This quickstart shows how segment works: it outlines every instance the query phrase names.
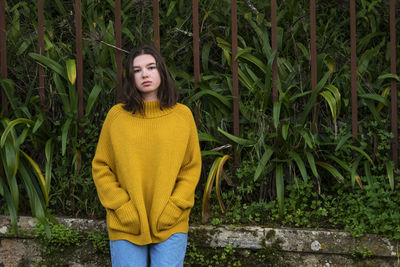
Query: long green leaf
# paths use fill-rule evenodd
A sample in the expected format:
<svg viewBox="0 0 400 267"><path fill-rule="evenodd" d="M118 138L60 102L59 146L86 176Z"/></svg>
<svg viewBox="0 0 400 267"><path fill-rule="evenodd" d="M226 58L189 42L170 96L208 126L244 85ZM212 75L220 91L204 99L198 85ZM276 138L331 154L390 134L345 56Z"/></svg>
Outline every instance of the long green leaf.
<svg viewBox="0 0 400 267"><path fill-rule="evenodd" d="M309 133L303 130L298 131L303 138L305 142L310 149L313 149L314 148L314 144L313 143L312 138Z"/></svg>
<svg viewBox="0 0 400 267"><path fill-rule="evenodd" d="M380 95L378 94L370 94L367 93L363 94L359 94L357 95L361 98L373 100L378 102L386 106L388 105L388 100Z"/></svg>
<svg viewBox="0 0 400 267"><path fill-rule="evenodd" d="M288 134L289 130L289 124L287 123L283 123L281 127L282 137L286 142Z"/></svg>
<svg viewBox="0 0 400 267"><path fill-rule="evenodd" d="M279 211L281 215L283 214L284 206L284 183L283 172L283 168L282 164L278 163L276 167L275 173L276 185L277 198L279 209Z"/></svg>
<svg viewBox="0 0 400 267"><path fill-rule="evenodd" d="M6 200L7 206L8 211L10 215L11 223L12 227L12 231L13 233L17 233L18 231L18 226L17 224L18 220L17 218L18 212L10 192L2 177L0 177L0 183L3 190L4 199Z"/></svg>
<svg viewBox="0 0 400 267"><path fill-rule="evenodd" d="M357 170L359 165L360 159L361 161L361 156L358 156L356 160L354 162L351 169L351 180L352 186L354 186L356 181L357 183L360 187L362 189L363 187L361 179L357 172Z"/></svg>
<svg viewBox="0 0 400 267"><path fill-rule="evenodd" d="M331 173L332 176L340 182L342 183L344 182L344 178L342 174L334 167L328 163L324 162L317 161L316 164L322 167L327 170L327 171Z"/></svg>
<svg viewBox="0 0 400 267"><path fill-rule="evenodd" d="M324 75L318 83L316 87L312 93L311 94L310 98L307 103L303 111L300 116L299 123L300 125L305 124L305 122L309 114L315 103L316 97L319 93L322 88L324 87L330 76L330 72L329 71L324 74Z"/></svg>
<svg viewBox="0 0 400 267"><path fill-rule="evenodd" d="M42 218L46 216L44 211L46 208L44 201L43 193L40 187L36 181L32 176L28 171L25 165L26 164L21 164L19 170L19 176L21 177L26 190L31 208L32 214L38 218Z"/></svg>
<svg viewBox="0 0 400 267"><path fill-rule="evenodd" d="M42 125L44 121L44 117L43 113L40 113L38 116L38 117L35 122L32 132L33 133L35 133L40 127Z"/></svg>
<svg viewBox="0 0 400 267"><path fill-rule="evenodd" d="M49 139L46 143L45 148L45 155L46 159L45 170L46 191L46 192L50 193L51 180L52 176L52 160L54 147L53 143L53 139Z"/></svg>
<svg viewBox="0 0 400 267"><path fill-rule="evenodd" d="M256 142L252 140L245 139L238 137L235 136L230 134L218 127L218 131L234 142L243 146L253 146Z"/></svg>
<svg viewBox="0 0 400 267"><path fill-rule="evenodd" d="M24 151L20 150L20 151L30 163L34 172L37 177L43 193L46 203L47 203L49 196L49 192L47 192L46 186L46 182L44 177L42 173L38 164L27 154Z"/></svg>
<svg viewBox="0 0 400 267"><path fill-rule="evenodd" d="M385 163L387 174L388 179L391 189L394 190L394 166L393 162L390 161Z"/></svg>
<svg viewBox="0 0 400 267"><path fill-rule="evenodd" d="M324 91L319 94L325 99L329 106L331 111L332 117L335 117L336 112L336 108L335 99L331 92L329 91Z"/></svg>
<svg viewBox="0 0 400 267"><path fill-rule="evenodd" d="M208 95L216 98L228 108L231 108L231 102L230 102L228 97L222 95L214 91L208 89L204 89L193 95L190 99L191 102L195 101L206 95Z"/></svg>
<svg viewBox="0 0 400 267"><path fill-rule="evenodd" d="M206 183L204 190L202 201L202 223L206 223L208 219L210 211L210 202L211 192L215 177L216 177L217 169L218 166L220 161L221 161L222 157L217 157L219 158L215 159L211 167Z"/></svg>
<svg viewBox="0 0 400 267"><path fill-rule="evenodd" d="M57 91L60 97L64 107L64 111L67 115L68 114L72 112L72 103L70 103L70 100L67 93L66 92L64 83L61 79L59 75L57 73L53 73L53 79L55 83Z"/></svg>
<svg viewBox="0 0 400 267"><path fill-rule="evenodd" d="M66 60L66 67L68 79L71 84L74 85L76 80L76 63L74 59L68 59L70 60Z"/></svg>
<svg viewBox="0 0 400 267"><path fill-rule="evenodd" d="M279 101L277 101L273 103L273 121L275 129L277 129L279 124L280 113L281 109L281 102Z"/></svg>
<svg viewBox="0 0 400 267"><path fill-rule="evenodd" d="M351 134L346 134L346 135L341 137L339 140L335 149L335 151L339 151L347 141L353 137L353 135Z"/></svg>
<svg viewBox="0 0 400 267"><path fill-rule="evenodd" d="M267 73L267 65L263 63L260 59L250 54L246 53L243 54L239 56L244 59L245 59L250 62L256 65L263 73Z"/></svg>
<svg viewBox="0 0 400 267"><path fill-rule="evenodd" d="M224 155L219 162L217 167L216 178L215 185L216 183L216 191L217 199L219 203L220 208L222 213L225 213L225 206L224 206L221 194L221 188L220 188L222 176L223 174L223 167L226 161L231 158L229 155Z"/></svg>
<svg viewBox="0 0 400 267"><path fill-rule="evenodd" d="M293 151L289 151L288 154L292 160L293 159L296 162L297 166L299 169L305 183L309 182L308 181L308 175L305 166L304 162L299 155L299 154Z"/></svg>
<svg viewBox="0 0 400 267"><path fill-rule="evenodd" d="M328 155L327 158L331 159L337 163L337 164L348 172L351 173L351 169L350 164L347 163L340 159L335 156L331 155Z"/></svg>
<svg viewBox="0 0 400 267"><path fill-rule="evenodd" d="M102 90L102 89L100 86L96 84L92 89L89 95L85 109L85 115L88 116L96 101L98 96Z"/></svg>
<svg viewBox="0 0 400 267"><path fill-rule="evenodd" d="M70 118L66 120L66 121L62 127L62 133L61 137L62 145L62 155L64 156L65 154L67 142L68 133L70 129L70 127L72 120L71 118Z"/></svg>
<svg viewBox="0 0 400 267"><path fill-rule="evenodd" d="M9 103L12 109L12 110L16 111L16 115L19 116L20 116L19 112L18 111L18 104L15 97L14 96L14 83L11 79L1 78L0 76L0 87L4 88L3 89L3 91L6 95Z"/></svg>
<svg viewBox="0 0 400 267"><path fill-rule="evenodd" d="M256 181L257 181L259 177L264 169L267 163L271 157L274 151L273 150L271 147L267 147L266 150L261 158L261 159L258 164L255 172L253 180Z"/></svg>
<svg viewBox="0 0 400 267"><path fill-rule="evenodd" d="M316 166L314 156L309 152L305 152L309 165L315 177L318 178L319 176Z"/></svg>
<svg viewBox="0 0 400 267"><path fill-rule="evenodd" d="M203 132L199 132L198 135L200 143L201 142L205 141L206 142L212 142L221 143L220 141L213 136L207 133Z"/></svg>
<svg viewBox="0 0 400 267"><path fill-rule="evenodd" d="M51 69L57 73L61 76L66 79L68 79L65 69L57 62L48 57L42 55L37 53L29 53L29 57L30 56L37 61L47 67Z"/></svg>
<svg viewBox="0 0 400 267"><path fill-rule="evenodd" d="M400 79L398 75L390 73L388 73L386 74L380 75L378 78L378 80L383 79L394 79L399 82L400 82Z"/></svg>
<svg viewBox="0 0 400 267"><path fill-rule="evenodd" d="M348 145L343 146L346 147L348 147L352 149L353 150L355 150L361 154L374 166L375 166L374 163L368 154L362 149L358 147L356 147L352 145L346 144Z"/></svg>
<svg viewBox="0 0 400 267"><path fill-rule="evenodd" d="M373 184L373 178L371 172L369 163L366 161L364 161L364 165L365 175L367 179L368 185L371 187Z"/></svg>
<svg viewBox="0 0 400 267"><path fill-rule="evenodd" d="M23 124L21 123L28 125L28 127L32 126L36 123L34 121L27 119L23 118L19 118L9 122L6 128L1 136L0 143L1 146L4 146L5 141L12 130L14 130L14 127L19 124Z"/></svg>

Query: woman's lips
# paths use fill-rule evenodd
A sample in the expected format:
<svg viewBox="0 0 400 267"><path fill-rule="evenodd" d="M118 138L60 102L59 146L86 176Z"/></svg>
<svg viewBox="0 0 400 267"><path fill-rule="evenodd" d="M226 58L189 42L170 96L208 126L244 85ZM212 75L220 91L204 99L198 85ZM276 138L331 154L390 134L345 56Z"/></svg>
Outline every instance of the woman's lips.
<svg viewBox="0 0 400 267"><path fill-rule="evenodd" d="M146 81L142 83L144 86L147 86L151 84L151 81Z"/></svg>

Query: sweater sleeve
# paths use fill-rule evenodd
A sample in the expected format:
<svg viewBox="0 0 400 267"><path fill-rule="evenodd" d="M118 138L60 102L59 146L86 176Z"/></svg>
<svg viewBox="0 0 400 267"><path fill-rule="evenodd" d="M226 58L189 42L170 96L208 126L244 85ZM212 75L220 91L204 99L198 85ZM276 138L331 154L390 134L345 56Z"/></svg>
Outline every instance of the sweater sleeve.
<svg viewBox="0 0 400 267"><path fill-rule="evenodd" d="M116 176L115 169L115 161L111 139L110 131L115 115L115 109L111 109L106 118L103 125L98 142L95 155L92 161L92 175L100 201L105 208L115 210L117 209L130 200L128 193L120 185Z"/></svg>
<svg viewBox="0 0 400 267"><path fill-rule="evenodd" d="M200 151L198 135L195 123L192 115L191 114L190 126L191 130L183 162L177 177L175 186L170 199L177 206L182 209L192 208L194 204L194 196L196 187L200 177L201 167L201 155Z"/></svg>

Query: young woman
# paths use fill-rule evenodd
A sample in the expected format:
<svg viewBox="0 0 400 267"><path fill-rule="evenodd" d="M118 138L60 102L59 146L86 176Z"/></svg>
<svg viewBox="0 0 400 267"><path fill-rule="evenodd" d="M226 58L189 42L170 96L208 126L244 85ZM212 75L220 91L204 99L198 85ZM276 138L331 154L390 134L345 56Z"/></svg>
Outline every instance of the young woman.
<svg viewBox="0 0 400 267"><path fill-rule="evenodd" d="M126 97L123 103L113 106L108 113L102 128L94 158L92 162L93 177L100 201L107 211L107 226L110 243L112 266L183 266L187 242L189 214L194 202L194 192L200 176L201 160L197 131L192 114L188 107L177 102L178 94L176 87L158 50L152 46L144 45L133 50L127 59L125 89Z"/></svg>

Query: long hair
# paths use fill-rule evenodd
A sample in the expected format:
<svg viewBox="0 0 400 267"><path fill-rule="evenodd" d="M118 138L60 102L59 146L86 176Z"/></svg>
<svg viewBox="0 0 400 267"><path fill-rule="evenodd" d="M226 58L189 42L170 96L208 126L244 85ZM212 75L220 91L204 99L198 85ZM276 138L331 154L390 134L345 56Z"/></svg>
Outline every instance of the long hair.
<svg viewBox="0 0 400 267"><path fill-rule="evenodd" d="M136 57L145 54L151 55L155 58L156 66L161 78L161 82L157 92L157 96L160 102L160 109L172 107L178 102L178 89L174 82L158 49L151 45L143 45L133 49L130 53L127 60L124 83L124 97L122 101L124 105L124 109L133 113L139 112L144 114L145 110L144 109L143 98L139 90L137 89L134 76L133 62Z"/></svg>

